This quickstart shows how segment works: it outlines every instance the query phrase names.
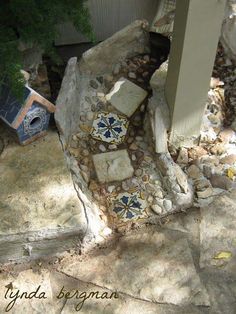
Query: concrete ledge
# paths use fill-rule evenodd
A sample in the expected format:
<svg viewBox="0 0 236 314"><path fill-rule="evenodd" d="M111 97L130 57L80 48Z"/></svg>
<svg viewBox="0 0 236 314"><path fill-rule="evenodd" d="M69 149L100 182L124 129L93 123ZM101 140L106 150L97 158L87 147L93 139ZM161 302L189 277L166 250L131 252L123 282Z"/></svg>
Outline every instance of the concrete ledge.
<svg viewBox="0 0 236 314"><path fill-rule="evenodd" d="M1 162L0 169L0 188L1 192L0 203L0 262L6 262L10 260L21 260L27 258L33 259L41 257L45 255L51 255L70 247L73 241L72 239L76 237L78 242L82 240L86 233L87 229L87 220L84 210L83 203L79 200L68 169L57 132L49 131L47 136L27 146L20 146L12 141L4 150L0 157Z"/></svg>

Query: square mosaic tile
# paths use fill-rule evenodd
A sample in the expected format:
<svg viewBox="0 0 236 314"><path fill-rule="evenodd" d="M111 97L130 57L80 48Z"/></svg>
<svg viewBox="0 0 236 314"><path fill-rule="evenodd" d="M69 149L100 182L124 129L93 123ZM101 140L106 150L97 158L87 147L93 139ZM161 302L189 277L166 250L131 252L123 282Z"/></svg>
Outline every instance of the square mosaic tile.
<svg viewBox="0 0 236 314"><path fill-rule="evenodd" d="M132 166L130 158L128 153L127 150L118 150L116 151L110 152L93 155L93 160L96 172L99 182L106 183L104 182L120 181L132 177L134 170Z"/></svg>
<svg viewBox="0 0 236 314"><path fill-rule="evenodd" d="M106 97L107 101L111 103L115 108L128 117L131 117L147 96L148 94L145 90L141 88L137 85L130 81L125 78L120 78L115 84L110 93L106 95Z"/></svg>
<svg viewBox="0 0 236 314"><path fill-rule="evenodd" d="M108 143L117 144L121 143L124 141L127 131L129 123L129 121L124 116L113 113L104 112L100 112L97 116L93 123L91 132L91 136L95 139L103 141Z"/></svg>
<svg viewBox="0 0 236 314"><path fill-rule="evenodd" d="M136 219L141 217L145 215L145 210L147 206L146 202L142 197L140 192L136 192L132 193L124 192L126 193L121 193L114 199L113 200L113 204L111 210L113 215L124 221L127 221Z"/></svg>

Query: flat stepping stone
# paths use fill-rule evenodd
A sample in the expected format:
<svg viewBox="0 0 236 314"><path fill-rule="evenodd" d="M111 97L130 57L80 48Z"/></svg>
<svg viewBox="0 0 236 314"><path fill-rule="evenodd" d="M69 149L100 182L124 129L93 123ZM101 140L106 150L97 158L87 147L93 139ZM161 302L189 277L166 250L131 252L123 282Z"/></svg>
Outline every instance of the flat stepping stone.
<svg viewBox="0 0 236 314"><path fill-rule="evenodd" d="M102 141L113 144L119 144L123 142L124 142L128 127L129 123L129 121L123 116L112 113L100 112L102 113L98 113L97 117L94 119L91 132L91 135L94 139Z"/></svg>
<svg viewBox="0 0 236 314"><path fill-rule="evenodd" d="M132 177L132 176L134 172L129 155L126 149L122 149L124 150L118 150L114 152L105 153L93 155L93 160L98 179L101 183L116 181L121 181L126 179Z"/></svg>
<svg viewBox="0 0 236 314"><path fill-rule="evenodd" d="M133 175L134 171L127 150L119 150L112 152L104 153L93 155L93 160L98 179L101 183L116 181L121 181L125 179L129 178Z"/></svg>
<svg viewBox="0 0 236 314"><path fill-rule="evenodd" d="M146 91L130 81L125 78L120 78L115 84L110 93L106 95L106 98L111 104L113 106L122 113L126 115L127 117L131 117L147 96L148 94Z"/></svg>
<svg viewBox="0 0 236 314"><path fill-rule="evenodd" d="M64 301L64 307L62 303L60 314L69 314L76 313L76 309L79 313L102 314L120 313L125 314L177 314L202 314L201 310L194 306L178 306L166 304L158 304L151 302L147 302L142 300L138 300L122 293L117 293L118 298L115 298L115 291L110 291L102 287L98 287L92 284L83 282L67 276L58 272L53 272L50 277L52 285L53 296L58 296L62 288L62 282L64 287L64 293L69 292L71 297L78 290L78 296L82 295L80 299L75 297L67 299L67 303L64 298L60 299L61 303ZM83 301L85 294L88 298Z"/></svg>
<svg viewBox="0 0 236 314"><path fill-rule="evenodd" d="M236 307L236 279L231 274L227 274L223 268L216 268L210 267L212 268L206 267L201 273L201 277L203 282L207 289L210 299L211 306L210 309L209 314L220 314L225 313L234 314Z"/></svg>
<svg viewBox="0 0 236 314"><path fill-rule="evenodd" d="M236 190L232 190L232 192L218 197L209 205L201 209L200 239L200 266L202 267L211 266L222 267L226 270L235 275L236 255Z"/></svg>
<svg viewBox="0 0 236 314"><path fill-rule="evenodd" d="M113 201L113 203L111 209L112 214L124 221L127 221L136 219L142 217L147 206L146 200L142 198L142 194L139 192L135 192L133 193L120 193Z"/></svg>
<svg viewBox="0 0 236 314"><path fill-rule="evenodd" d="M191 304L200 305L209 305L209 299L205 288L202 284L195 268L187 239L181 233L172 231L163 231L156 227L147 229L140 229L128 235L122 237L110 247L102 249L96 249L88 254L84 259L80 260L76 257L63 260L59 269L66 274L82 281L89 282L113 291L122 292L136 298L153 302L180 305L187 305Z"/></svg>

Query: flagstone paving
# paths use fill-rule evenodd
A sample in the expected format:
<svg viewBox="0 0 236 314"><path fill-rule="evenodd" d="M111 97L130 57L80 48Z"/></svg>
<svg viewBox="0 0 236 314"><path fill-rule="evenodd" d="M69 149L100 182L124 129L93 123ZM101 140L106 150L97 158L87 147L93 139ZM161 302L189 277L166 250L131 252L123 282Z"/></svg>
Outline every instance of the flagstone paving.
<svg viewBox="0 0 236 314"><path fill-rule="evenodd" d="M200 263L201 267L213 266L223 268L235 275L236 273L236 190L233 191L217 198L208 206L202 208L201 210L200 239Z"/></svg>
<svg viewBox="0 0 236 314"><path fill-rule="evenodd" d="M95 314L141 314L139 313L148 314L156 313L161 314L197 314L202 312L195 306L191 305L180 307L168 304L159 304L138 299L133 298L123 293L117 293L118 297L117 299L114 298L110 299L108 298L98 299L92 296L85 301L79 313L88 314L88 313ZM107 294L109 298L112 292L110 290L87 283L67 276L63 274L54 272L51 276L52 289L55 295L58 295L61 289L63 282L65 291L71 291L72 289L86 292L86 296L89 296L89 294L99 292L99 296ZM62 310L61 314L70 314L75 313L75 309L80 307L82 304L78 304L83 300L73 298L72 299L68 299Z"/></svg>
<svg viewBox="0 0 236 314"><path fill-rule="evenodd" d="M11 300L4 298L7 288L12 283L13 292L17 293L17 290L30 292L35 291L40 284L39 292L45 291L47 299L18 299L12 310L14 314L58 313L67 314L78 313L78 309L82 306L79 313L90 314L158 314L223 314L234 314L236 302L236 275L231 273L232 268L217 267L210 264L203 268L199 266L200 234L201 230L199 226L204 217L205 213L193 208L188 214L181 214L169 216L164 223L163 227L151 226L130 231L125 235L116 236L81 255L75 252L67 252L59 259L36 261L28 264L5 266L0 269L0 311L4 310ZM235 210L234 195L227 195L225 206L232 205ZM231 221L231 213L225 212L225 221ZM218 238L218 244L222 241L224 245L224 238ZM216 205L220 210L221 202ZM67 292L68 299L65 298Z"/></svg>
<svg viewBox="0 0 236 314"><path fill-rule="evenodd" d="M118 150L118 151L99 154L93 155L93 158L94 164L98 178L100 182L109 182L123 180L132 176L134 171L127 150Z"/></svg>
<svg viewBox="0 0 236 314"><path fill-rule="evenodd" d="M133 83L125 78L122 77L117 81L112 89L109 94L106 95L106 99L118 110L122 113L129 117L131 117L147 96L148 94L145 90L141 88L137 85Z"/></svg>
<svg viewBox="0 0 236 314"><path fill-rule="evenodd" d="M115 243L114 247L102 250L95 250L87 259L80 261L77 259L71 260L70 265L67 260L62 265L60 269L66 274L83 281L92 283L97 285L114 291L123 292L134 297L149 301L179 305L195 304L196 305L209 305L209 297L196 272L187 240L181 236L178 232L172 231L161 231L155 228L150 228L146 231L139 231L121 238Z"/></svg>

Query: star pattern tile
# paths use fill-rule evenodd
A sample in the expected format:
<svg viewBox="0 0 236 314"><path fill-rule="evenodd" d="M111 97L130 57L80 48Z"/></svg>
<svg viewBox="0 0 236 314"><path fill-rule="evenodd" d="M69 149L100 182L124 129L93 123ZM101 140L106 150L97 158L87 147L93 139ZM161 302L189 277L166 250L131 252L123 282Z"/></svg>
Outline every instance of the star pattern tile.
<svg viewBox="0 0 236 314"><path fill-rule="evenodd" d="M112 213L114 215L120 219L124 221L128 221L136 219L141 217L145 214L144 212L147 206L147 204L145 200L141 197L141 193L139 192L130 193L126 192L127 193L122 193L120 194L113 200Z"/></svg>
<svg viewBox="0 0 236 314"><path fill-rule="evenodd" d="M113 144L118 144L122 143L125 139L129 123L129 122L126 117L113 113L105 112L101 112L97 114L97 116L93 122L91 133L91 135L94 139L102 141Z"/></svg>

